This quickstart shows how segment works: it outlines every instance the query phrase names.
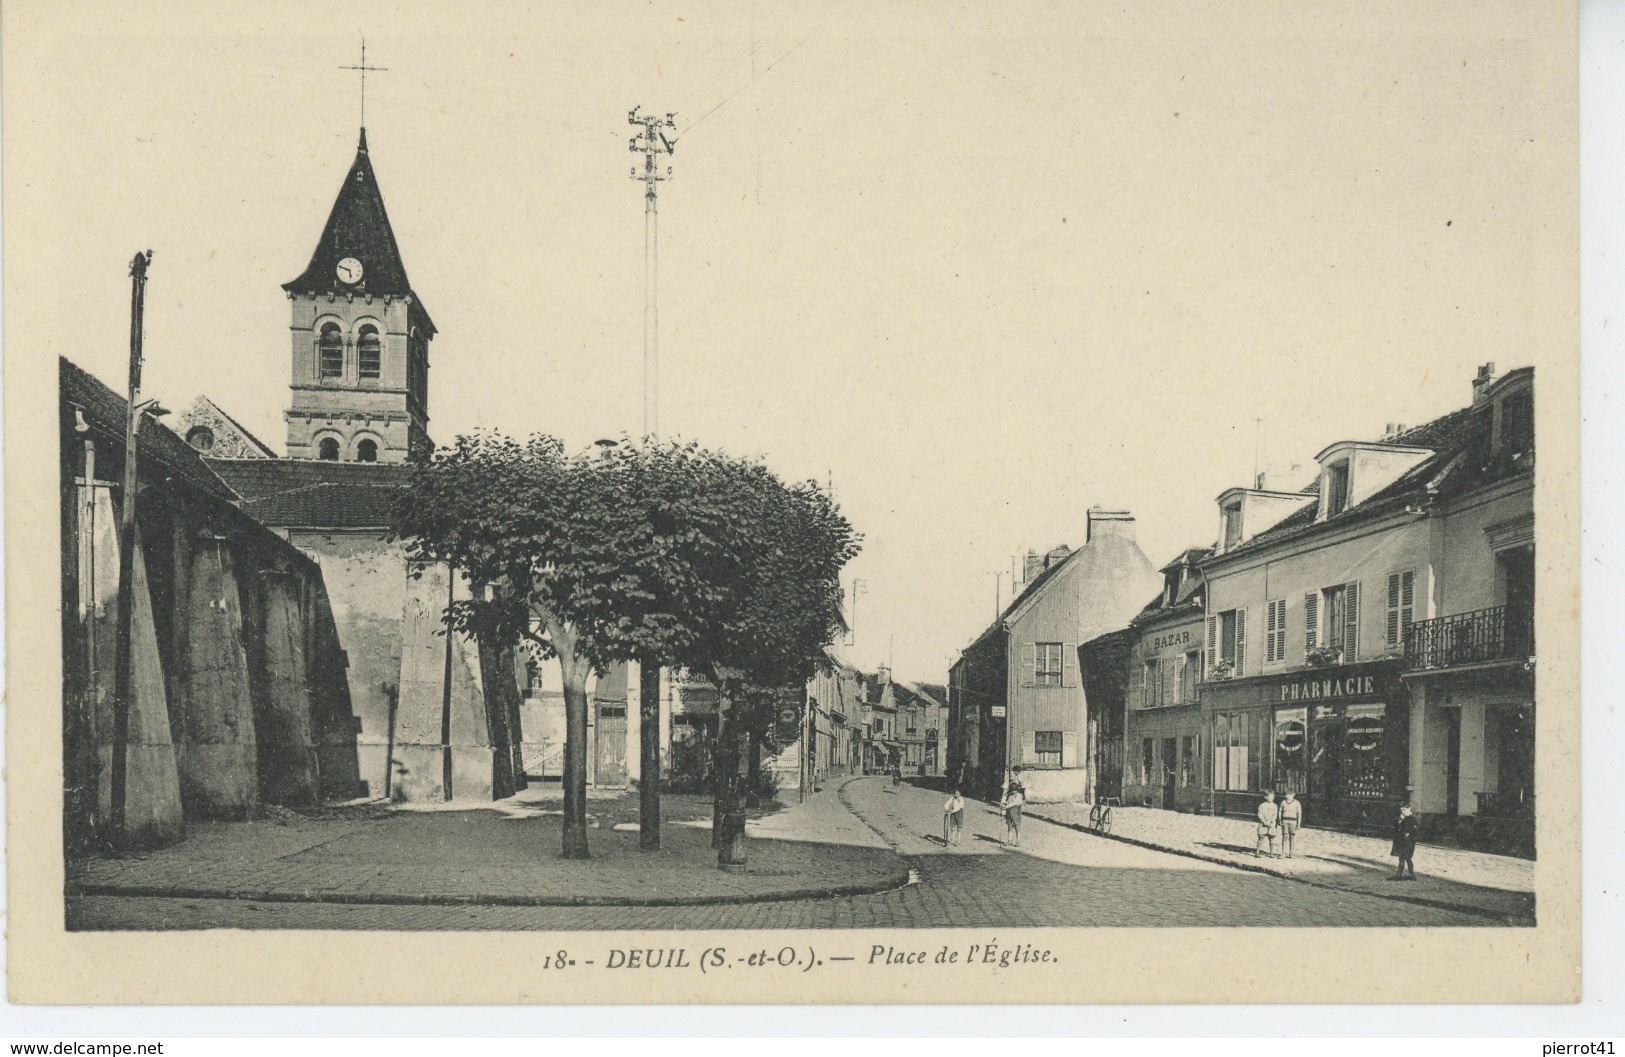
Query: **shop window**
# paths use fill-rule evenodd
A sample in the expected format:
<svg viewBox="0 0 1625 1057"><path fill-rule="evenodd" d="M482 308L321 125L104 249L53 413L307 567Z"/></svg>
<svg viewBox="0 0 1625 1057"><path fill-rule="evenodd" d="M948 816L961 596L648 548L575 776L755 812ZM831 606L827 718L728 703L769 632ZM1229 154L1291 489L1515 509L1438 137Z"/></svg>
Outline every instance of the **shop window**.
<svg viewBox="0 0 1625 1057"><path fill-rule="evenodd" d="M1346 714L1343 765L1343 792L1346 797L1357 799L1381 799L1386 793L1384 759L1385 737L1385 705L1349 705Z"/></svg>
<svg viewBox="0 0 1625 1057"><path fill-rule="evenodd" d="M1214 789L1218 791L1246 791L1249 787L1250 755L1249 750L1250 718L1247 712L1217 713L1214 718L1213 747Z"/></svg>
<svg viewBox="0 0 1625 1057"><path fill-rule="evenodd" d="M1062 765L1062 733L1058 731L1035 731L1034 736L1035 762L1042 766L1053 766L1058 767Z"/></svg>
<svg viewBox="0 0 1625 1057"><path fill-rule="evenodd" d="M1141 766L1141 784L1148 785L1154 784L1156 780L1156 740L1151 738L1143 738L1142 743Z"/></svg>
<svg viewBox="0 0 1625 1057"><path fill-rule="evenodd" d="M1185 735L1180 740L1179 786L1183 788L1190 788L1197 784L1196 772L1198 756L1197 739L1196 735Z"/></svg>
<svg viewBox="0 0 1625 1057"><path fill-rule="evenodd" d="M1277 710L1275 714L1274 783L1279 790L1304 794L1307 790L1307 711L1303 708Z"/></svg>
<svg viewBox="0 0 1625 1057"><path fill-rule="evenodd" d="M1063 661L1062 644L1057 642L1041 642L1036 644L1036 663L1034 679L1036 686L1062 686L1062 667Z"/></svg>

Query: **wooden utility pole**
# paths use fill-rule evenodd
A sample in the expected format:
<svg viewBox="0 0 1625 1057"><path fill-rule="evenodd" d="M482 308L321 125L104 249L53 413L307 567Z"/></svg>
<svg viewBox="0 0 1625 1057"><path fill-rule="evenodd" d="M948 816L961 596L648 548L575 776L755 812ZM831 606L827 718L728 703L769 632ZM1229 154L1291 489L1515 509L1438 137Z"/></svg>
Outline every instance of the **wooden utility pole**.
<svg viewBox="0 0 1625 1057"><path fill-rule="evenodd" d="M129 268L132 281L128 395L119 541L119 575L116 618L115 678L110 777L109 837L119 847L126 843L127 762L132 679L133 569L135 554L137 471L137 449L140 420L144 409L140 404L144 295L151 250L135 255Z"/></svg>

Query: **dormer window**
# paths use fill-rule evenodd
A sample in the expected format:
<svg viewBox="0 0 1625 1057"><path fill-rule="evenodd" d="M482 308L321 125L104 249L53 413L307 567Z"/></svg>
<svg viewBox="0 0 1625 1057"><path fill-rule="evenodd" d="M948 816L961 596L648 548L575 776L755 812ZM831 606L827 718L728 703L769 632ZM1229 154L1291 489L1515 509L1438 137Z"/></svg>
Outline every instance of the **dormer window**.
<svg viewBox="0 0 1625 1057"><path fill-rule="evenodd" d="M1349 462L1344 460L1330 464L1325 467L1325 517L1334 516L1344 511L1349 506Z"/></svg>
<svg viewBox="0 0 1625 1057"><path fill-rule="evenodd" d="M1534 450L1534 414L1532 390L1527 388L1509 394L1500 401L1498 409L1499 425L1498 452L1506 456L1520 455Z"/></svg>
<svg viewBox="0 0 1625 1057"><path fill-rule="evenodd" d="M1225 551L1231 550L1242 541L1242 506L1239 500L1222 508L1223 532L1223 547Z"/></svg>

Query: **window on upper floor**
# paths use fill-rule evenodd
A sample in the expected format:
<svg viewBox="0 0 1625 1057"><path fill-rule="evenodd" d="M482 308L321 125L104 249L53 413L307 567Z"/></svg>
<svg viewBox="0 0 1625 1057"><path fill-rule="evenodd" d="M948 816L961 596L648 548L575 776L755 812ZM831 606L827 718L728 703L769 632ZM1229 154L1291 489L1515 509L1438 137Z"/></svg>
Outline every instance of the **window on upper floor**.
<svg viewBox="0 0 1625 1057"><path fill-rule="evenodd" d="M1061 643L1056 642L1036 643L1035 686L1062 686L1063 647Z"/></svg>
<svg viewBox="0 0 1625 1057"><path fill-rule="evenodd" d="M1232 549L1241 542L1242 524L1242 512L1241 503L1237 501L1222 508L1223 530L1223 546L1226 551Z"/></svg>
<svg viewBox="0 0 1625 1057"><path fill-rule="evenodd" d="M1034 751L1035 761L1039 766L1062 766L1063 736L1061 731L1034 731Z"/></svg>
<svg viewBox="0 0 1625 1057"><path fill-rule="evenodd" d="M1305 595L1305 656L1310 663L1351 663L1357 658L1359 617L1359 582L1331 586Z"/></svg>
<svg viewBox="0 0 1625 1057"><path fill-rule="evenodd" d="M1278 599L1267 603L1266 620L1266 636L1265 663L1278 663L1285 660L1286 599Z"/></svg>
<svg viewBox="0 0 1625 1057"><path fill-rule="evenodd" d="M186 435L186 442L197 451L206 452L212 450L215 440L214 432L208 426L195 426Z"/></svg>
<svg viewBox="0 0 1625 1057"><path fill-rule="evenodd" d="M369 324L360 329L357 345L358 353L358 368L359 378L363 381L378 381L381 376L381 341L376 327Z"/></svg>
<svg viewBox="0 0 1625 1057"><path fill-rule="evenodd" d="M378 447L376 441L369 439L364 439L358 442L356 450L356 461L366 463L373 463L377 461L378 455Z"/></svg>
<svg viewBox="0 0 1625 1057"><path fill-rule="evenodd" d="M1235 609L1211 615L1208 619L1207 671L1216 675L1222 671L1234 676L1240 676L1245 668L1246 650L1246 609Z"/></svg>
<svg viewBox="0 0 1625 1057"><path fill-rule="evenodd" d="M340 457L340 445L336 438L328 437L320 440L318 447L318 458L323 461L338 461Z"/></svg>
<svg viewBox="0 0 1625 1057"><path fill-rule="evenodd" d="M344 377L344 343L341 330L337 324L329 322L322 327L319 339L319 372L322 379L336 379Z"/></svg>
<svg viewBox="0 0 1625 1057"><path fill-rule="evenodd" d="M1349 461L1345 460L1329 464L1325 469L1326 480L1325 489L1326 516L1334 516L1342 512L1347 508L1349 499L1350 472Z"/></svg>
<svg viewBox="0 0 1625 1057"><path fill-rule="evenodd" d="M1533 393L1531 389L1523 389L1509 394L1501 401L1500 412L1499 453L1503 455L1516 455L1533 451L1535 443Z"/></svg>
<svg viewBox="0 0 1625 1057"><path fill-rule="evenodd" d="M1406 635L1414 620L1415 592L1415 573L1408 570L1390 574L1387 579L1385 629L1385 645L1392 650L1404 647Z"/></svg>

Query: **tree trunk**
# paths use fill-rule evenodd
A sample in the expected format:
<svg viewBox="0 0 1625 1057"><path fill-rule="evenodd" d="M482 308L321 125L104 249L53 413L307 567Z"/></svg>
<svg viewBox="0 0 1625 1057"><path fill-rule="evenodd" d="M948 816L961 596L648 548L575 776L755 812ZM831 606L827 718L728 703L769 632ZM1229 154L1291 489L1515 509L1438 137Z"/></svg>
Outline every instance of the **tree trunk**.
<svg viewBox="0 0 1625 1057"><path fill-rule="evenodd" d="M564 692L566 712L566 739L563 781L564 790L563 857L567 859L590 859L587 838L586 798L588 703L586 689L586 666L578 662L567 662L561 656L560 660L564 675Z"/></svg>
<svg viewBox="0 0 1625 1057"><path fill-rule="evenodd" d="M720 868L743 866L747 861L745 831L746 817L740 794L742 781L739 772L740 753L744 751L749 737L741 722L730 723L729 737L730 749L730 765L725 774L725 798L722 806L721 831L718 844L718 864Z"/></svg>
<svg viewBox="0 0 1625 1057"><path fill-rule="evenodd" d="M719 848L723 825L724 809L727 797L726 778L732 765L730 761L731 738L727 702L721 698L719 690L718 722L715 749L712 755L713 813L711 835L711 848Z"/></svg>
<svg viewBox="0 0 1625 1057"><path fill-rule="evenodd" d="M761 756L762 740L760 731L753 727L748 736L747 759L748 773L746 781L745 802L747 808L757 808L761 806L760 788L761 782Z"/></svg>
<svg viewBox="0 0 1625 1057"><path fill-rule="evenodd" d="M640 662L640 849L657 851L660 847L660 747L660 667L647 659Z"/></svg>

